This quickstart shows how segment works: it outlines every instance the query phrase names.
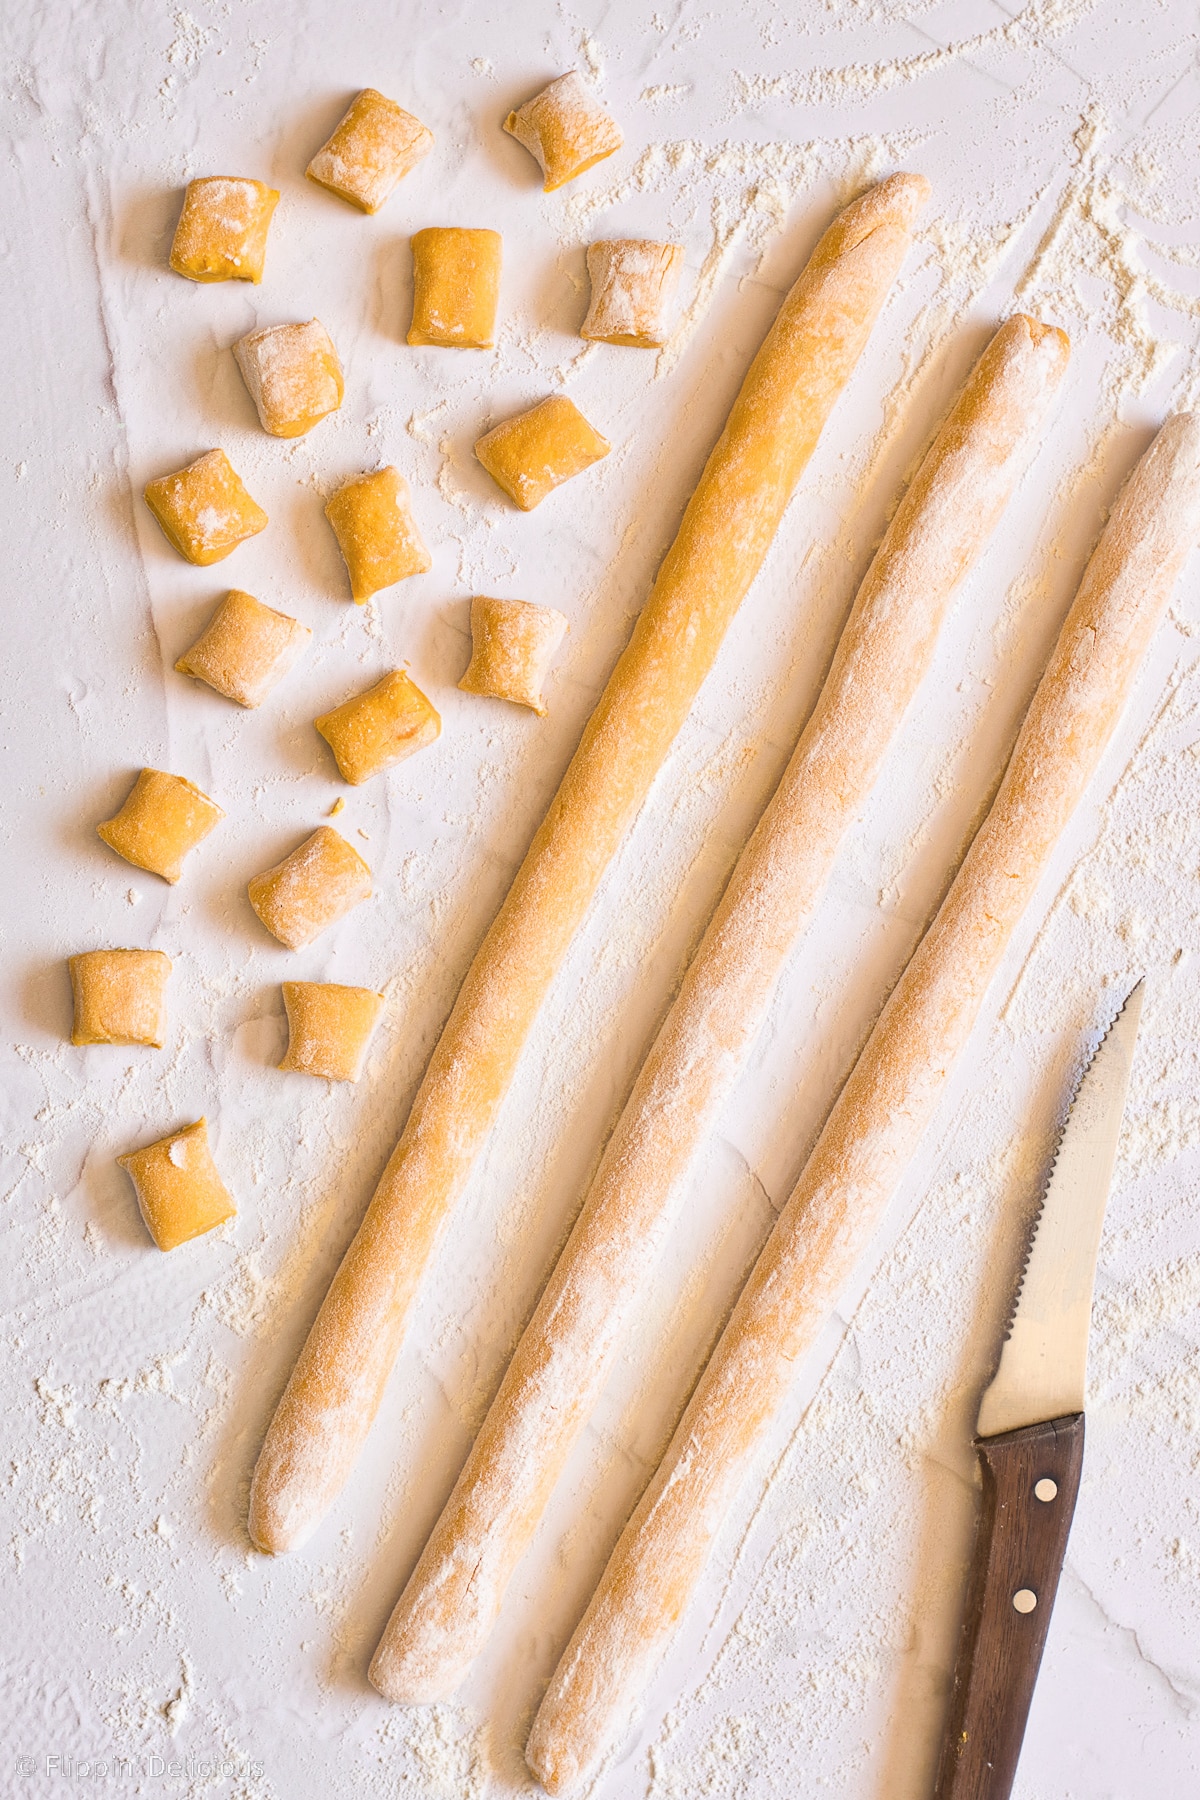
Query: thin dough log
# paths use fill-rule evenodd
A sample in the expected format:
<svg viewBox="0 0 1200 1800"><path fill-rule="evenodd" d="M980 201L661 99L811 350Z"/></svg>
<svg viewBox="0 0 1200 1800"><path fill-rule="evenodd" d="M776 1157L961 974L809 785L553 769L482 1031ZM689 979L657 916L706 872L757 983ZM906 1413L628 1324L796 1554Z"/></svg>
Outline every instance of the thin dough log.
<svg viewBox="0 0 1200 1800"><path fill-rule="evenodd" d="M1036 448L1070 350L1064 334L1019 315L999 329L910 485L859 591L820 699L758 828L751 837L617 1126L577 1224L516 1353L467 1463L375 1653L370 1679L390 1699L407 1702L435 1700L452 1691L494 1624L507 1583L605 1383L614 1356L678 1209L693 1156L740 1072L767 1014L779 975L826 882L842 837L866 800L886 751L929 664L953 592L987 540Z"/></svg>
<svg viewBox="0 0 1200 1800"><path fill-rule="evenodd" d="M998 795L940 909L891 995L745 1288L647 1491L621 1536L583 1619L561 1659L534 1722L526 1753L530 1767L552 1795L577 1783L592 1769L631 1712L690 1600L714 1541L793 1375L852 1274L937 1107L953 1064L967 1041L993 976L1061 834L1113 734L1152 634L1162 617L1185 559L1200 536L1200 413L1169 419L1132 475L1111 514L1026 717Z"/></svg>
<svg viewBox="0 0 1200 1800"><path fill-rule="evenodd" d="M342 1488L377 1410L421 1274L507 1090L526 1036L608 863L639 809L713 660L729 622L759 568L802 471L867 339L910 241L912 222L929 194L924 177L895 174L848 207L824 234L756 356L632 634L510 890L471 967L418 1092L407 1125L315 1322L268 1431L252 1485L249 1529L256 1546L275 1554L297 1547L313 1530Z"/></svg>

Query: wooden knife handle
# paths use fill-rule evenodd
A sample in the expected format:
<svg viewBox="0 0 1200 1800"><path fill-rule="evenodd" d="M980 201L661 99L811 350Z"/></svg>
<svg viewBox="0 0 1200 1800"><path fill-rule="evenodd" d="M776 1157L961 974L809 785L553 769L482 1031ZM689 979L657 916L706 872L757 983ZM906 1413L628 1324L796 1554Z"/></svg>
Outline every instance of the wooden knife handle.
<svg viewBox="0 0 1200 1800"><path fill-rule="evenodd" d="M936 1800L1007 1800L1016 1770L1029 1708L1044 1647L1078 1492L1084 1448L1084 1415L1080 1413L975 1441L982 1465L983 1501L946 1735L943 1744L935 1793Z"/></svg>

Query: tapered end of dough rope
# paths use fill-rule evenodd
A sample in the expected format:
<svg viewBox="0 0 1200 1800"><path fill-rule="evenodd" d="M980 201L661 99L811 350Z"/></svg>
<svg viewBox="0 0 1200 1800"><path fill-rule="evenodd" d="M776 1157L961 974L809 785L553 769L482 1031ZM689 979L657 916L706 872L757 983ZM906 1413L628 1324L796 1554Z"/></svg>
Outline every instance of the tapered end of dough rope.
<svg viewBox="0 0 1200 1800"><path fill-rule="evenodd" d="M368 1679L381 1696L394 1704L409 1705L431 1704L446 1699L454 1690L464 1671L456 1667L453 1679L448 1682L422 1678L421 1670L404 1651L403 1647L394 1647L385 1634L368 1667Z"/></svg>
<svg viewBox="0 0 1200 1800"><path fill-rule="evenodd" d="M1017 313L1007 323L1011 325L1019 323L1025 327L1033 343L1040 346L1048 338L1052 345L1059 350L1065 363L1070 351L1070 340L1068 334L1060 328L1038 320L1025 313Z"/></svg>
<svg viewBox="0 0 1200 1800"><path fill-rule="evenodd" d="M907 172L897 172L873 186L844 208L827 230L822 241L822 249L832 258L843 254L885 224L910 230L931 196L931 185L923 175Z"/></svg>
<svg viewBox="0 0 1200 1800"><path fill-rule="evenodd" d="M272 1432L267 1435L252 1481L247 1525L251 1541L258 1550L270 1555L284 1555L299 1549L309 1539L323 1515L323 1508L306 1499L305 1485L295 1480L290 1458L279 1454Z"/></svg>
<svg viewBox="0 0 1200 1800"><path fill-rule="evenodd" d="M590 1771L591 1764L585 1764L570 1754L569 1746L563 1743L563 1734L541 1728L541 1713L536 1718L524 1751L527 1766L547 1793L555 1795L574 1789Z"/></svg>
<svg viewBox="0 0 1200 1800"><path fill-rule="evenodd" d="M479 1649L494 1618L494 1611L482 1622L472 1607L473 1577L478 1571L478 1559L468 1551L468 1563L461 1556L437 1557L437 1529L395 1608L371 1660L367 1678L384 1698L396 1704L417 1705L442 1701L454 1692ZM433 1550L434 1570L427 1568Z"/></svg>

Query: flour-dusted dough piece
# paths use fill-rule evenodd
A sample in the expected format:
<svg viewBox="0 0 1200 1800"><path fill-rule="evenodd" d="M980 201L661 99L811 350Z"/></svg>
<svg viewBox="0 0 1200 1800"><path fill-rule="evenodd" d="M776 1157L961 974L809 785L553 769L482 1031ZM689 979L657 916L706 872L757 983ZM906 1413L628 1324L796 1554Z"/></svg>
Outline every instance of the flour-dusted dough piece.
<svg viewBox="0 0 1200 1800"><path fill-rule="evenodd" d="M180 471L150 481L143 490L146 502L167 539L182 556L194 565L207 566L224 559L247 538L263 531L269 516L254 502L222 450L214 448Z"/></svg>
<svg viewBox="0 0 1200 1800"><path fill-rule="evenodd" d="M167 1025L166 984L173 965L163 952L131 949L113 949L80 953L68 958L75 1007L71 1043L78 1046L98 1044L164 1046Z"/></svg>
<svg viewBox="0 0 1200 1800"><path fill-rule="evenodd" d="M714 1540L796 1370L842 1292L929 1125L1011 938L1118 723L1146 649L1200 530L1200 414L1169 419L1131 476L1109 518L1022 726L999 792L934 920L885 1006L734 1309L656 1474L622 1535L536 1716L526 1752L531 1768L552 1794L583 1780L627 1718L689 1602Z"/></svg>
<svg viewBox="0 0 1200 1800"><path fill-rule="evenodd" d="M97 833L106 844L131 864L156 874L172 884L179 881L185 856L201 842L225 815L221 808L186 778L147 767L140 772L126 801L113 818L97 825Z"/></svg>
<svg viewBox="0 0 1200 1800"><path fill-rule="evenodd" d="M295 949L305 946L372 894L371 870L348 842L332 827L322 826L279 863L251 879L248 885L249 901L265 927L288 948Z"/></svg>
<svg viewBox="0 0 1200 1800"><path fill-rule="evenodd" d="M229 177L206 177L188 183L168 262L172 270L193 281L205 283L237 279L261 283L269 228L280 192L254 179Z"/></svg>
<svg viewBox="0 0 1200 1800"><path fill-rule="evenodd" d="M763 817L743 852L618 1123L572 1233L514 1356L465 1466L377 1649L370 1678L392 1700L427 1700L452 1692L499 1613L507 1584L601 1391L687 1189L696 1154L746 1063L768 1013L780 975L820 898L844 835L859 814L931 660L952 595L984 547L1036 448L1067 366L1070 348L1063 334L1019 315L999 329L908 487L859 590L822 693Z"/></svg>
<svg viewBox="0 0 1200 1800"><path fill-rule="evenodd" d="M308 1537L343 1487L375 1415L407 1323L417 1285L508 1089L527 1035L605 871L642 805L762 561L834 403L853 371L911 240L912 223L927 199L929 185L919 176L895 175L859 198L830 226L789 294L749 369L624 652L618 661L503 905L477 952L425 1074L401 1137L315 1321L267 1433L251 1489L250 1531L256 1545L273 1553L294 1549Z"/></svg>
<svg viewBox="0 0 1200 1800"><path fill-rule="evenodd" d="M246 708L255 708L288 672L311 639L312 631L294 618L267 607L249 594L234 588L221 601L202 634L174 665L176 671L206 683L218 692Z"/></svg>
<svg viewBox="0 0 1200 1800"><path fill-rule="evenodd" d="M532 511L552 490L609 454L610 443L594 429L570 399L562 395L549 397L534 407L499 424L475 443L475 454L492 477L523 511Z"/></svg>
<svg viewBox="0 0 1200 1800"><path fill-rule="evenodd" d="M367 1048L384 1002L384 995L364 988L327 983L283 982L282 988L289 1029L288 1045L279 1069L342 1082L357 1082Z"/></svg>
<svg viewBox="0 0 1200 1800"><path fill-rule="evenodd" d="M395 670L368 689L348 699L338 707L315 720L315 729L328 741L344 780L357 786L436 740L442 730L440 717L430 702L405 671Z"/></svg>
<svg viewBox="0 0 1200 1800"><path fill-rule="evenodd" d="M236 1208L215 1167L208 1142L206 1121L203 1117L191 1125L152 1144L115 1159L131 1176L144 1222L159 1250L167 1251L208 1232L235 1215Z"/></svg>
<svg viewBox="0 0 1200 1800"><path fill-rule="evenodd" d="M306 177L370 215L378 211L399 181L433 148L434 136L419 120L373 88L365 88L357 96L327 142L309 162Z"/></svg>
<svg viewBox="0 0 1200 1800"><path fill-rule="evenodd" d="M236 341L232 351L265 431L281 438L293 438L304 434L341 405L344 389L342 369L334 346L325 328L314 318L309 321L259 329Z"/></svg>
<svg viewBox="0 0 1200 1800"><path fill-rule="evenodd" d="M567 72L506 117L503 129L518 140L535 157L544 173L544 192L552 192L620 149L624 141L619 127L588 88L577 71Z"/></svg>
<svg viewBox="0 0 1200 1800"><path fill-rule="evenodd" d="M579 335L585 339L632 347L661 348L669 334L668 320L683 265L683 249L675 244L646 240L623 239L595 242L589 246L586 259L591 285L591 302Z"/></svg>
<svg viewBox="0 0 1200 1800"><path fill-rule="evenodd" d="M353 600L360 604L380 590L431 568L432 562L413 517L408 484L395 467L390 466L347 483L332 496L325 509L348 569Z"/></svg>
<svg viewBox="0 0 1200 1800"><path fill-rule="evenodd" d="M547 713L541 690L550 665L569 623L565 615L555 609L507 599L475 596L471 605L472 658L459 684L460 689L477 695L507 700L533 709L540 717Z"/></svg>
<svg viewBox="0 0 1200 1800"><path fill-rule="evenodd" d="M412 239L414 287L412 321L406 341L415 346L490 348L494 343L503 244L499 233L489 229L431 228L420 230Z"/></svg>

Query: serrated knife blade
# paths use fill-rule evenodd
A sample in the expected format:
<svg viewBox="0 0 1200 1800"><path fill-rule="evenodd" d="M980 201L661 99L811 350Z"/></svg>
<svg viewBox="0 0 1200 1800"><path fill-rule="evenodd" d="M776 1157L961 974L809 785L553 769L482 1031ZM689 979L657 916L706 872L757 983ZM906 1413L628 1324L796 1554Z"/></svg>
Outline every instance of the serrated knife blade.
<svg viewBox="0 0 1200 1800"><path fill-rule="evenodd" d="M1144 983L1139 980L1099 1046L1081 1080L1066 1122L1034 1231L1009 1330L994 1377L982 1396L976 1432L983 1438L1083 1411L1089 1329L1096 1263L1142 1007Z"/></svg>

